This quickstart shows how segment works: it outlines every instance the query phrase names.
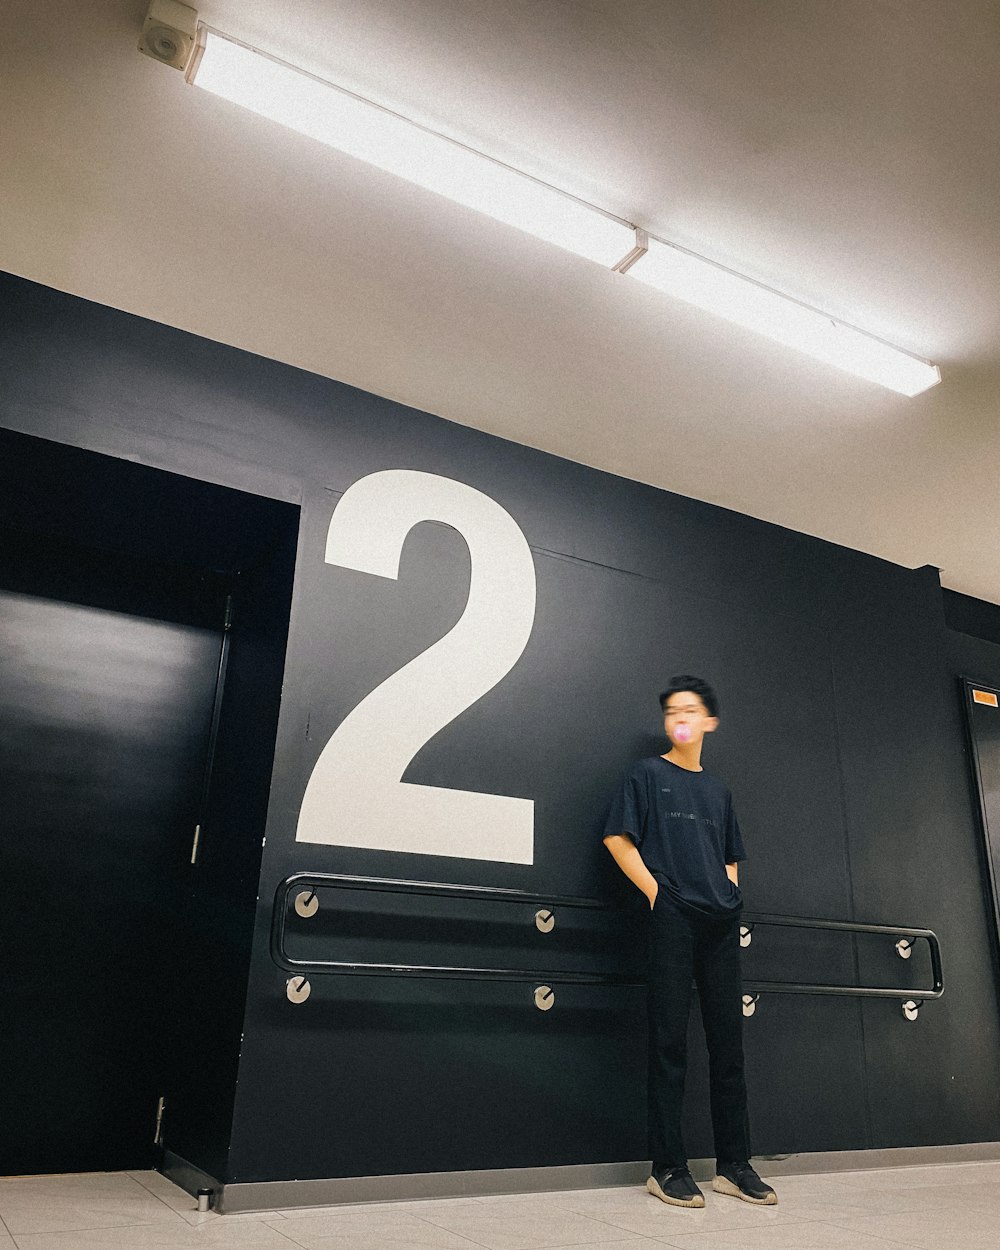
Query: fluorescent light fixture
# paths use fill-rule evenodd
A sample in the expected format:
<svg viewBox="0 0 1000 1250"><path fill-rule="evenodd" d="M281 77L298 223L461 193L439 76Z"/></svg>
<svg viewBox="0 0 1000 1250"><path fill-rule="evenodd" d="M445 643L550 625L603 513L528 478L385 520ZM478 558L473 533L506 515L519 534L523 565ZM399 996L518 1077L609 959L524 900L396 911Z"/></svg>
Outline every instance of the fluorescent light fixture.
<svg viewBox="0 0 1000 1250"><path fill-rule="evenodd" d="M185 76L194 85L388 172L610 269L634 247L634 229L622 220L388 110L202 25L198 49Z"/></svg>
<svg viewBox="0 0 1000 1250"><path fill-rule="evenodd" d="M940 382L939 368L804 304L675 245L648 236L621 219L372 102L198 23L198 43L185 71L188 82L374 166L596 263L632 275L650 286L831 365L910 397ZM193 32L197 14L176 0L153 0L146 24L173 22L181 39ZM154 44L149 54L181 67Z"/></svg>
<svg viewBox="0 0 1000 1250"><path fill-rule="evenodd" d="M640 254L627 268L627 272L652 287L850 373L911 397L941 381L938 367L710 261L671 244L650 238L646 254ZM646 242L641 232L636 232L641 242Z"/></svg>

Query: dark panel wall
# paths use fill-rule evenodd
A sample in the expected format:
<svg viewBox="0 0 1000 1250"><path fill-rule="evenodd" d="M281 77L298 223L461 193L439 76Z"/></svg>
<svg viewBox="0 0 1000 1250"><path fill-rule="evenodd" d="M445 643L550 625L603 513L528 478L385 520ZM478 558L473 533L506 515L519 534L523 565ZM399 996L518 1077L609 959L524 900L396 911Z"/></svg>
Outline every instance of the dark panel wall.
<svg viewBox="0 0 1000 1250"><path fill-rule="evenodd" d="M535 552L539 609L528 650L508 678L422 750L405 776L410 781L536 797L536 861L526 866L294 843L296 812L308 775L329 732L372 687L453 622L465 597L468 575L453 533L428 525L408 543L399 583L322 567L301 601L298 627L304 636L337 640L332 653L287 676L261 902L297 868L480 884L592 896L618 889L619 878L599 840L607 798L626 762L658 747L657 691L663 677L685 663L718 673L722 697L737 679L744 685L710 751L736 777L754 858L743 867L759 909L841 915L849 905L830 705L829 643L825 629L806 617L745 608L733 614L701 585L690 588ZM240 1080L257 1095L240 1103L234 1174L260 1178L277 1150L294 1176L541 1165L643 1157L645 1146L641 1096L644 1033L636 995L559 989L556 1010L540 1017L524 987L412 986L403 989L355 982L317 985L310 1005L290 1009L266 952L267 907L263 907ZM809 1138L821 1103L826 1137L848 1147L864 1130L864 1106L856 1075L862 1064L856 1003L821 1006L823 1043L837 1059L799 1128ZM774 1141L785 1140L796 1105L788 1088L815 1054L810 1045L765 1079L762 1140L774 1115ZM438 953L407 933L408 944L383 959L472 964L463 928ZM413 1067L436 1068L439 1056L458 1056L446 1072L455 1101L442 1102L431 1133L412 1101L430 1098L437 1082ZM296 1099L295 1117L282 1115L289 1094L280 1077L288 1069L321 1075L317 1094ZM703 1073L693 1083L691 1141L710 1153ZM376 1133L345 1121L345 1090L362 1089ZM808 858L813 886L798 884L802 809L815 812ZM768 750L797 769L755 769L754 737L770 725ZM779 975L806 978L815 950L786 949ZM359 1019L382 1019L381 1045L354 1041ZM762 1063L771 1045L769 1011L760 1011L760 1052ZM840 976L850 979L850 963L835 946L822 957L841 961ZM421 1130L416 1140L400 1141L397 1125ZM420 1027L403 1023L422 1009L428 1017ZM790 884L769 894L771 873ZM533 966L530 952L512 966ZM546 953L535 943L535 967Z"/></svg>
<svg viewBox="0 0 1000 1250"><path fill-rule="evenodd" d="M305 1006L292 1006L266 948L274 888L285 875L304 869L630 898L598 840L608 790L630 759L659 749L655 691L674 670L704 671L718 688L724 714L704 761L731 784L751 857L740 872L749 910L931 926L944 940L948 993L907 1024L897 1004L778 995L764 1000L746 1029L755 1150L766 1153L995 1139L998 1029L958 709L945 662L946 635L936 569L910 570L728 511L544 455L286 367L7 278L1 290L0 421L9 426L267 495L302 500L303 513L231 1154L228 1181L609 1160L644 1156L641 1001L637 991L566 991L550 1014L525 1005L526 986L328 979ZM533 866L295 843L295 821L307 778L330 730L375 685L455 624L468 592L468 551L452 529L422 524L407 538L398 581L371 578L323 563L329 517L344 491L363 475L390 468L416 469L461 481L499 501L531 545L539 594L535 626L523 658L504 681L426 745L405 776L417 782L529 797L537 802ZM920 961L835 937L792 938L758 930L744 966L752 978L922 977ZM711 1154L702 1060L694 1054L688 1152ZM391 910L383 899L372 911L371 950ZM447 936L443 948L460 954L465 939ZM413 951L420 926L401 932Z"/></svg>
<svg viewBox="0 0 1000 1250"><path fill-rule="evenodd" d="M924 569L911 576L897 570L892 599L865 598L855 606L852 634L843 653L837 700L855 917L891 923L896 919L933 928L943 944L946 997L938 1004L925 1004L915 1028L898 1028L898 1004L865 1001L862 1006L872 1147L889 1147L901 1141L946 1143L968 1140L967 1108L983 1097L975 1121L983 1140L995 1140L999 1123L996 1077L1000 1038L991 974L976 844L978 835L969 794L960 699L945 661L948 644L936 570ZM859 971L868 984L930 984L925 943L904 966L891 947L869 940L859 941ZM969 1029L982 1030L974 1042Z"/></svg>

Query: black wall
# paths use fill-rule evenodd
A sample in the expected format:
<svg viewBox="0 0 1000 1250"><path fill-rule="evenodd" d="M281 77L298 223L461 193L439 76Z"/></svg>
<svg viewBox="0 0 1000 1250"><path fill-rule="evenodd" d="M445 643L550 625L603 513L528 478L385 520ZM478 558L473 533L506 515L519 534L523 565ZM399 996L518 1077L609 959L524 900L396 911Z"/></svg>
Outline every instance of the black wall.
<svg viewBox="0 0 1000 1250"><path fill-rule="evenodd" d="M911 570L722 509L565 462L303 372L6 277L1 287L0 422L15 429L302 505L302 519L227 1182L644 1158L642 991L558 986L556 1008L538 1013L528 984L317 977L309 1003L293 1007L267 948L274 889L290 872L312 870L631 899L599 839L608 792L631 758L660 749L656 691L674 671L704 673L720 692L723 720L703 760L731 784L750 856L740 872L749 911L928 926L942 938L947 994L906 1023L896 1002L766 995L745 1028L755 1152L770 1153L992 1140L997 1136L998 1007L959 703L936 569ZM405 543L398 582L325 564L326 529L341 495L363 475L403 467L461 481L499 502L530 542L539 594L534 627L523 656L504 681L427 743L404 776L409 781L534 799L535 849L532 865L295 843L296 815L309 774L330 733L363 696L456 623L468 594L469 550L452 528L418 524ZM326 916L303 940L333 959L342 948L409 962L467 963L491 950L523 965L553 957L516 915L438 907L402 918L387 897L371 896L363 925ZM919 985L928 972L922 954L903 964L889 943L758 929L744 962L747 977ZM697 1049L692 1058L688 1153L711 1155L704 1064ZM626 924L617 937L621 955L642 936ZM582 935L577 955L586 961L601 941Z"/></svg>

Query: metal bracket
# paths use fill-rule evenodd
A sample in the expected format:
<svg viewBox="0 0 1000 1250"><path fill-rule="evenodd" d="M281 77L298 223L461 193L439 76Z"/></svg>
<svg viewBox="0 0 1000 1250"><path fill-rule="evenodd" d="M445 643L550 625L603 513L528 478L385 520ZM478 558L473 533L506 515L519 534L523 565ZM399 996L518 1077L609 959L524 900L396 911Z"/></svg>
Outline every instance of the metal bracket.
<svg viewBox="0 0 1000 1250"><path fill-rule="evenodd" d="M303 891L296 895L295 902L295 910L298 915L304 918L310 918L316 914L319 906L318 899L315 890Z"/></svg>
<svg viewBox="0 0 1000 1250"><path fill-rule="evenodd" d="M553 989L546 985L539 985L534 992L534 1002L536 1007L542 1011L547 1011L551 1009L555 1001L555 997Z"/></svg>
<svg viewBox="0 0 1000 1250"><path fill-rule="evenodd" d="M648 234L640 228L635 228L635 240L633 248L616 264L612 267L612 271L623 274L648 252Z"/></svg>
<svg viewBox="0 0 1000 1250"><path fill-rule="evenodd" d="M294 976L287 979L286 986L286 996L291 1003L298 1005L303 1003L309 998L311 991L311 984L304 976Z"/></svg>

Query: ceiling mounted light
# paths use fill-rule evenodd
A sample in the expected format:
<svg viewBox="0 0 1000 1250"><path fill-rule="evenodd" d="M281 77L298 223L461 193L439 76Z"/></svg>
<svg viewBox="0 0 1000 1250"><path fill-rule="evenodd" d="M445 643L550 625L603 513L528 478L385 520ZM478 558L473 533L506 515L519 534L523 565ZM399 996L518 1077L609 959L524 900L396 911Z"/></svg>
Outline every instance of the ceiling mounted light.
<svg viewBox="0 0 1000 1250"><path fill-rule="evenodd" d="M587 259L634 277L661 291L831 365L910 397L940 382L939 368L755 281L668 242L654 239L617 217L451 139L200 23L195 10L180 0L151 0L139 50L185 72L187 82L381 169Z"/></svg>
<svg viewBox="0 0 1000 1250"><path fill-rule="evenodd" d="M186 79L194 85L397 176L606 267L613 267L633 245L634 233L630 224L386 109L199 24L199 47L187 70Z"/></svg>
<svg viewBox="0 0 1000 1250"><path fill-rule="evenodd" d="M648 247L628 265L619 268L656 289L840 369L911 397L941 381L938 367L743 276L674 245L655 239L647 239L637 230L637 238Z"/></svg>

